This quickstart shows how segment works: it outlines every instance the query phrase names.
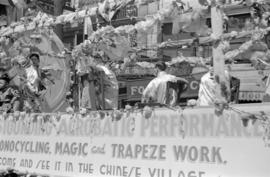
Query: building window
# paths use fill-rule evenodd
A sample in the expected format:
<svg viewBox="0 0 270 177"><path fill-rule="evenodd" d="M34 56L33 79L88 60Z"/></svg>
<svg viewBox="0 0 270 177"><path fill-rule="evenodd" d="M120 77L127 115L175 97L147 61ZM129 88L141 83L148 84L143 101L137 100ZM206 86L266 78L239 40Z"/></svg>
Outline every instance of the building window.
<svg viewBox="0 0 270 177"><path fill-rule="evenodd" d="M172 30L173 24L171 23L164 23L162 27L162 34L167 35L171 35L172 34Z"/></svg>
<svg viewBox="0 0 270 177"><path fill-rule="evenodd" d="M0 28L2 26L6 26L7 24L7 15L6 6L2 5L0 5Z"/></svg>

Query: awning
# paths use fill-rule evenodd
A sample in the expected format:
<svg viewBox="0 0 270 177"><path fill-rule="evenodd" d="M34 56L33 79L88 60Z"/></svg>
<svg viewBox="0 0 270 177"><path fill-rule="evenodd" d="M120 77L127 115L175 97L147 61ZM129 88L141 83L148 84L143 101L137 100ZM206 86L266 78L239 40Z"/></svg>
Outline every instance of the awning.
<svg viewBox="0 0 270 177"><path fill-rule="evenodd" d="M257 81L254 81L254 80L250 83L241 83L239 91L239 95L238 100L245 101L262 101L265 94L265 87L260 78L258 78Z"/></svg>
<svg viewBox="0 0 270 177"><path fill-rule="evenodd" d="M265 89L263 84L262 83L260 84L257 83L257 84L253 82L254 83L241 83L238 100L245 101L262 101L265 94Z"/></svg>
<svg viewBox="0 0 270 177"><path fill-rule="evenodd" d="M251 64L237 64L232 66L232 75L240 79L239 98L238 100L241 101L262 101L265 94L265 84L263 80L263 75L259 74L259 70L258 72ZM270 71L264 70L264 71L265 73Z"/></svg>
<svg viewBox="0 0 270 177"><path fill-rule="evenodd" d="M11 2L12 4L12 0L0 0L0 4L2 5L6 5L7 6L12 5ZM13 5L14 5L14 4L13 3Z"/></svg>

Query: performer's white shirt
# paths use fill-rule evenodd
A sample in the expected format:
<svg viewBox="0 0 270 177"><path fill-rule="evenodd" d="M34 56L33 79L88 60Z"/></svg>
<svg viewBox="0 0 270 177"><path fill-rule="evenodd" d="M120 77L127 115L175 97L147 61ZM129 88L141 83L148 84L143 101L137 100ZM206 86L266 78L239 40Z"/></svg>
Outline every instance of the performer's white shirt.
<svg viewBox="0 0 270 177"><path fill-rule="evenodd" d="M30 91L37 92L38 92L38 82L37 84L38 78L38 73L36 69L35 69L33 65L30 66L26 68L25 69L26 74L27 78L27 83L28 87L32 90Z"/></svg>
<svg viewBox="0 0 270 177"><path fill-rule="evenodd" d="M177 77L173 75L167 73L163 71L159 72L156 78L155 78L151 81L150 82L145 89L143 93L143 95L142 99L147 99L151 98L154 102L163 103L161 104L166 104L166 100L167 82L170 81L176 81Z"/></svg>
<svg viewBox="0 0 270 177"><path fill-rule="evenodd" d="M214 77L210 75L212 74L209 72L204 75L203 75L201 79L199 91L198 96L197 105L200 106L212 106L215 104L216 96L216 90L217 84L214 80ZM228 71L225 70L225 79L229 82L230 77Z"/></svg>
<svg viewBox="0 0 270 177"><path fill-rule="evenodd" d="M198 96L198 106L205 106L214 105L215 98L215 94L216 82L215 83L214 78L211 78L210 72L209 72L202 76L201 80L200 85Z"/></svg>

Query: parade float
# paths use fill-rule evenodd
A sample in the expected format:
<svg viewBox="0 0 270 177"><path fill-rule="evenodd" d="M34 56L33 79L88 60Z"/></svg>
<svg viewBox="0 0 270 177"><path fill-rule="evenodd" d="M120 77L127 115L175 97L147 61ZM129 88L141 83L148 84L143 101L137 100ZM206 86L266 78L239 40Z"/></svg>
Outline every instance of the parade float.
<svg viewBox="0 0 270 177"><path fill-rule="evenodd" d="M44 70L49 69L53 76L56 83L46 87L45 94L45 109L52 113L15 112L11 113L0 112L0 168L3 176L17 175L24 176L84 176L175 177L206 177L252 176L269 176L270 149L270 115L268 103L252 104L229 104L218 99L214 105L201 107L191 103L185 107L162 105L127 105L121 109L115 109L114 104L110 104L110 110L106 110L105 101L115 97L115 90L110 94L105 95L106 87L118 89L115 83L116 76L127 70L134 70L138 74L153 75L152 62L140 63L133 54L145 49L127 47L128 42L124 36L134 30L148 30L155 23L171 15L176 6L171 6L167 9L162 9L152 16L134 25L124 26L116 28L108 27L100 28L95 32L82 44L76 47L72 52L72 62L68 62L68 55L61 45L53 43L51 39L55 35L46 29L57 24L71 23L97 13L98 7L53 18L41 13L32 21L27 24L19 24L0 30L1 41L5 41L14 34L21 34L15 39L29 45L26 31L34 30L30 35L34 40L43 41L38 46ZM199 38L199 43L212 43L214 47L214 66L215 74L223 81L222 61L217 59L233 60L237 56L249 50L261 48L263 36L269 32L269 26L248 31L219 34L213 26L213 33L209 36ZM84 75L89 75L97 80L91 80L90 85L95 91L101 91L101 106L77 110L72 108L73 101L64 100L65 95L70 95L71 82L70 75L77 75L79 79L84 79ZM225 40L229 40L246 36L251 39L243 44L239 49L229 51L225 55L220 51L227 51ZM269 54L268 49L252 58L254 65L261 69L261 64L267 64ZM194 39L173 42L169 41L152 47L159 48L175 45L192 45ZM209 59L185 57L184 61L198 66L207 63ZM212 13L220 17L222 6L212 3ZM72 103L65 112L56 107L63 101L67 104ZM173 61L169 61L168 64L183 63L183 58L181 57ZM217 99L227 89L217 88ZM37 36L36 29L45 29L45 35L40 30ZM89 94L97 97L96 92L89 90ZM218 20L216 28L222 28ZM98 104L92 101L91 106ZM75 63L70 66L66 63Z"/></svg>

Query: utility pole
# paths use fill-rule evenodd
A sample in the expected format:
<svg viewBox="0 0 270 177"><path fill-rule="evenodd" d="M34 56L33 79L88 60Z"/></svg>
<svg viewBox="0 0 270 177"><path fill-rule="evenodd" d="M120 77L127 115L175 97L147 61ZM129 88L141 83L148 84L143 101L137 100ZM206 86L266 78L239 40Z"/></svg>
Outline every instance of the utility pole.
<svg viewBox="0 0 270 177"><path fill-rule="evenodd" d="M214 75L217 82L220 83L225 82L228 87L228 85L225 75L225 63L224 58L225 60L224 54L221 43L219 40L218 42L214 43L212 48L213 54L213 63ZM212 4L211 11L211 23L213 35L219 38L223 33L223 11L222 7L218 7L218 5L216 4ZM216 91L216 98L219 100L228 100L222 94L221 89L221 85L219 84L217 84Z"/></svg>
<svg viewBox="0 0 270 177"><path fill-rule="evenodd" d="M58 16L63 14L63 10L65 5L65 0L54 0L54 16ZM63 25L59 24L60 25L56 25L55 32L62 41L63 39Z"/></svg>

